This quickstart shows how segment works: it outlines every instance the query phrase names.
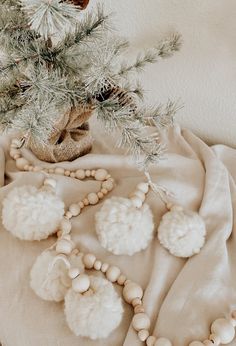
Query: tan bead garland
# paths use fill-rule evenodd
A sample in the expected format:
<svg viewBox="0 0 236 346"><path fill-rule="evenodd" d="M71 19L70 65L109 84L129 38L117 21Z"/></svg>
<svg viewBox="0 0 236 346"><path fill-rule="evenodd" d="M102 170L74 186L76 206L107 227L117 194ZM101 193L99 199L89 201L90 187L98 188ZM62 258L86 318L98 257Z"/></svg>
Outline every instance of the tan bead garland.
<svg viewBox="0 0 236 346"><path fill-rule="evenodd" d="M18 139L13 139L10 146L10 155L16 162L16 166L20 171L37 172L43 172L46 174L55 174L82 180L88 178L93 178L101 183L101 188L99 192L91 192L81 201L71 204L60 223L59 229L57 233L58 239L55 245L55 250L58 257L62 258L66 261L72 254L81 255L85 269L99 271L105 275L108 281L115 283L123 287L123 299L134 308L134 316L132 320L132 326L137 333L139 340L149 346L173 346L170 340L164 337L158 338L150 333L150 328L151 324L149 316L146 314L142 298L144 294L142 287L136 283L128 279L122 272L119 267L105 263L98 259L93 253L82 254L76 248L70 234L72 228L70 219L79 215L85 206L96 204L114 188L114 181L111 176L105 169L89 170L78 169L74 171L58 167L48 169L33 165L26 159L22 156L20 148L21 143ZM236 315L236 311L233 311L230 318L220 318L215 320L211 325L209 336L207 340L201 341L192 341L189 346L225 345L231 343L235 337ZM71 287L74 292L90 297L93 293L89 276L83 273L75 266L68 265L68 279L71 280ZM130 198L134 207L139 208L142 206L149 188L149 183L139 183L136 190ZM46 178L44 182L44 187L50 189L55 189L56 183L54 179L50 178Z"/></svg>

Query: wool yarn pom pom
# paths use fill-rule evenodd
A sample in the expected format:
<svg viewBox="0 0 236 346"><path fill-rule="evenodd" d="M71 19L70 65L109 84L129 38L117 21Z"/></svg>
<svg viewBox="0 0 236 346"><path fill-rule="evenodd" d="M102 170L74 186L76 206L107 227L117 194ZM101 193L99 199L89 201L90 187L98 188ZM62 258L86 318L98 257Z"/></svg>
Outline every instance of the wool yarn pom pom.
<svg viewBox="0 0 236 346"><path fill-rule="evenodd" d="M38 240L45 239L56 231L63 216L64 212L64 203L52 192L40 190L33 186L23 186L12 189L3 201L2 219L4 227L15 236L24 240Z"/></svg>
<svg viewBox="0 0 236 346"><path fill-rule="evenodd" d="M91 293L87 294L82 294L74 292L72 288L70 288L65 297L65 313L67 322L70 328L77 336L88 337L94 340L108 337L111 332L120 324L123 312L123 308L121 299L116 292L112 284L107 280L100 277L90 276L90 285Z"/></svg>
<svg viewBox="0 0 236 346"><path fill-rule="evenodd" d="M132 255L137 252L146 249L153 237L154 225L152 212L147 204L143 204L141 208L136 208L130 199L119 197L113 197L105 201L99 212L97 212L95 217L96 221L96 231L101 245L109 251L117 255Z"/></svg>
<svg viewBox="0 0 236 346"><path fill-rule="evenodd" d="M160 243L174 255L178 257L182 257L184 258L193 256L195 254L199 253L205 242L205 238L206 232L205 224L203 220L198 213L184 210L179 207L174 207L162 217L162 219L158 229L158 236Z"/></svg>
<svg viewBox="0 0 236 346"><path fill-rule="evenodd" d="M38 256L31 270L30 275L31 280L30 285L36 294L41 298L48 301L54 301L59 302L63 300L67 291L71 286L71 280L68 275L68 268L63 260L59 259L59 258L55 261L57 255L59 254L53 250L45 250L42 254ZM79 269L81 274L84 270L84 267L81 256L71 254L68 259L71 265Z"/></svg>

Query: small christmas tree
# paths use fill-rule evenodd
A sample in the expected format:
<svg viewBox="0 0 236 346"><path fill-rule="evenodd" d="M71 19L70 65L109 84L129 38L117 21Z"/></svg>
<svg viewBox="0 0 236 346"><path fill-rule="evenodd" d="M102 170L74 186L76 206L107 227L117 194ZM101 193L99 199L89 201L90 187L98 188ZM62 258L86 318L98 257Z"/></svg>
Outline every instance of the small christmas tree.
<svg viewBox="0 0 236 346"><path fill-rule="evenodd" d="M151 109L144 107L142 102L143 94L142 89L137 82L133 82L135 73L140 70L148 63L154 63L160 58L167 58L180 48L180 38L178 34L174 34L161 42L154 48L141 53L133 63L121 62L128 47L128 42L115 36L110 27L109 18L100 7L88 14L80 13L81 9L87 5L88 1L36 0L1 0L0 9L0 126L3 132L10 129L19 131L28 145L35 149L46 150L50 144L57 145L62 152L63 132L63 125L72 123L80 131L88 131L86 121L92 112L97 114L98 119L104 124L104 128L109 131L119 131L121 140L119 144L128 147L131 153L139 160L141 156L144 167L151 163L157 162L162 154L163 148L155 136L149 136L146 132L146 126L155 125L159 128L170 124L176 111L176 104L173 102ZM90 146L90 142L86 136L88 147L72 155L67 159L72 159L79 155L84 154ZM47 160L56 161L61 158L52 156ZM61 137L56 137L59 132Z"/></svg>

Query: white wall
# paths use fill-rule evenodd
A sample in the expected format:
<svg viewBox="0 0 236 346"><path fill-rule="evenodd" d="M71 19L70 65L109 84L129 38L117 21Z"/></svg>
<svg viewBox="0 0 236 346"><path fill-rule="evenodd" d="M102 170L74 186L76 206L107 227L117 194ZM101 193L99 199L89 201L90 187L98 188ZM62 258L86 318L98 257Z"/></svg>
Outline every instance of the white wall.
<svg viewBox="0 0 236 346"><path fill-rule="evenodd" d="M161 62L154 66L149 67L142 77L147 94L148 103L156 103L169 99L181 98L185 106L178 114L178 119L182 125L190 128L204 139L214 143L222 142L236 146L236 0L104 0L105 8L114 11L116 26L121 34L129 37L135 48L153 46L162 35L175 29L182 33L184 42L183 49L172 58Z"/></svg>

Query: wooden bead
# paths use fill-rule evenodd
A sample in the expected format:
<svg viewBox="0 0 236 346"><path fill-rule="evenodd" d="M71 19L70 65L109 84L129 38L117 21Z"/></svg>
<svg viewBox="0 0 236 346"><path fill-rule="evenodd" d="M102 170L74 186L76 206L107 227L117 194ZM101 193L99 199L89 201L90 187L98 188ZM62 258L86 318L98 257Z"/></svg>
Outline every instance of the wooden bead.
<svg viewBox="0 0 236 346"><path fill-rule="evenodd" d="M137 331L139 331L143 329L149 329L150 327L150 320L148 316L144 313L140 313L133 316L132 324L133 328Z"/></svg>
<svg viewBox="0 0 236 346"><path fill-rule="evenodd" d="M44 185L46 186L47 185L53 187L55 190L57 183L54 179L48 178L44 180Z"/></svg>
<svg viewBox="0 0 236 346"><path fill-rule="evenodd" d="M24 167L24 171L28 171L30 166L29 165L25 165Z"/></svg>
<svg viewBox="0 0 236 346"><path fill-rule="evenodd" d="M219 336L215 334L211 334L209 337L209 340L214 344L212 345L217 345L217 346L221 344L221 340Z"/></svg>
<svg viewBox="0 0 236 346"><path fill-rule="evenodd" d="M70 171L69 170L65 170L64 175L69 177L70 175Z"/></svg>
<svg viewBox="0 0 236 346"><path fill-rule="evenodd" d="M10 149L10 155L13 159L15 155L20 155L20 150L19 150L15 148L11 148L13 149Z"/></svg>
<svg viewBox="0 0 236 346"><path fill-rule="evenodd" d="M101 268L101 272L105 273L108 269L109 268L109 264L107 263L103 263Z"/></svg>
<svg viewBox="0 0 236 346"><path fill-rule="evenodd" d="M203 345L208 346L213 346L213 343L209 340L205 340L204 342L203 340Z"/></svg>
<svg viewBox="0 0 236 346"><path fill-rule="evenodd" d="M64 218L63 218L60 223L60 226L59 227L61 231L65 234L71 233L70 232L72 227L71 223L68 219Z"/></svg>
<svg viewBox="0 0 236 346"><path fill-rule="evenodd" d="M142 304L140 305L138 305L134 307L134 314L137 314L145 312L145 310Z"/></svg>
<svg viewBox="0 0 236 346"><path fill-rule="evenodd" d="M99 199L102 199L104 196L102 192L98 192L97 195Z"/></svg>
<svg viewBox="0 0 236 346"><path fill-rule="evenodd" d="M66 254L70 254L73 248L73 246L71 242L65 239L60 239L57 243L56 248L56 252L59 253Z"/></svg>
<svg viewBox="0 0 236 346"><path fill-rule="evenodd" d="M149 331L145 329L142 330L141 330L138 332L138 336L141 342L142 340L142 342L146 341L146 340L149 336Z"/></svg>
<svg viewBox="0 0 236 346"><path fill-rule="evenodd" d="M112 181L107 180L106 182L105 180L102 184L102 188L108 190L106 191L111 191L113 189L113 185Z"/></svg>
<svg viewBox="0 0 236 346"><path fill-rule="evenodd" d="M102 266L102 262L98 260L96 260L94 264L94 269L98 271L100 270Z"/></svg>
<svg viewBox="0 0 236 346"><path fill-rule="evenodd" d="M132 302L132 306L134 307L138 305L141 305L142 304L142 300L139 298L135 298Z"/></svg>
<svg viewBox="0 0 236 346"><path fill-rule="evenodd" d="M88 275L82 274L80 275L74 279L73 278L72 284L72 288L75 292L82 293L86 292L89 289L90 285L90 280Z"/></svg>
<svg viewBox="0 0 236 346"><path fill-rule="evenodd" d="M154 344L154 346L172 346L172 344L169 339L161 337L162 338L158 338Z"/></svg>
<svg viewBox="0 0 236 346"><path fill-rule="evenodd" d="M157 338L153 336L149 336L146 341L147 346L154 346L156 339Z"/></svg>
<svg viewBox="0 0 236 346"><path fill-rule="evenodd" d="M76 178L81 180L85 178L85 171L81 169L80 169L75 172Z"/></svg>
<svg viewBox="0 0 236 346"><path fill-rule="evenodd" d="M147 183L142 182L137 185L137 189L144 193L144 194L148 194L147 193L149 190L149 184Z"/></svg>
<svg viewBox="0 0 236 346"><path fill-rule="evenodd" d="M135 191L133 195L135 196L133 197L137 197L143 202L144 202L146 198L146 196L143 192L139 191Z"/></svg>
<svg viewBox="0 0 236 346"><path fill-rule="evenodd" d="M64 169L60 167L56 167L55 170L55 174L64 175L65 170Z"/></svg>
<svg viewBox="0 0 236 346"><path fill-rule="evenodd" d="M72 214L70 211L67 211L65 215L68 219L71 219L73 215Z"/></svg>
<svg viewBox="0 0 236 346"><path fill-rule="evenodd" d="M122 286L122 284L123 286L126 280L127 279L125 275L121 274L117 280L117 283Z"/></svg>
<svg viewBox="0 0 236 346"><path fill-rule="evenodd" d="M92 269L96 260L96 257L92 254L88 254L84 255L83 259L83 263L84 263L86 269Z"/></svg>
<svg viewBox="0 0 236 346"><path fill-rule="evenodd" d="M231 323L226 319L222 318L221 318L214 321L211 326L211 333L214 334L218 335L220 339L222 344L226 344L231 342L234 339L235 335L235 330Z"/></svg>
<svg viewBox="0 0 236 346"><path fill-rule="evenodd" d="M143 291L141 287L135 283L131 282L128 282L125 286L123 290L123 295L126 302L130 304L135 298L140 298L140 300L143 296Z"/></svg>
<svg viewBox="0 0 236 346"><path fill-rule="evenodd" d="M108 194L108 190L104 188L102 188L101 191L104 195Z"/></svg>
<svg viewBox="0 0 236 346"><path fill-rule="evenodd" d="M89 193L87 197L88 200L91 205L94 205L98 203L99 199L96 193Z"/></svg>
<svg viewBox="0 0 236 346"><path fill-rule="evenodd" d="M69 269L69 270L68 274L71 279L73 279L77 277L80 273L80 270L77 268L73 268Z"/></svg>
<svg viewBox="0 0 236 346"><path fill-rule="evenodd" d="M142 203L141 199L140 199L137 197L131 197L130 199L134 207L139 208L141 208L143 203Z"/></svg>
<svg viewBox="0 0 236 346"><path fill-rule="evenodd" d="M198 341L194 341L190 343L189 346L204 346L204 344L202 342Z"/></svg>
<svg viewBox="0 0 236 346"><path fill-rule="evenodd" d="M75 178L76 176L75 172L71 172L70 175L71 178Z"/></svg>
<svg viewBox="0 0 236 346"><path fill-rule="evenodd" d="M70 213L71 211L72 216L77 216L79 215L81 210L80 209L79 205L77 204L72 204L69 208Z"/></svg>
<svg viewBox="0 0 236 346"><path fill-rule="evenodd" d="M104 181L106 178L108 173L107 172L105 169L99 169L95 172L95 176L94 176L97 181Z"/></svg>
<svg viewBox="0 0 236 346"><path fill-rule="evenodd" d="M22 157L20 159L19 157L16 161L16 166L19 170L23 170L26 165L29 165L29 161Z"/></svg>
<svg viewBox="0 0 236 346"><path fill-rule="evenodd" d="M81 209L83 209L84 208L84 204L81 200L78 204Z"/></svg>
<svg viewBox="0 0 236 346"><path fill-rule="evenodd" d="M91 173L91 171L90 170L86 170L85 172L85 176L88 177L90 177Z"/></svg>
<svg viewBox="0 0 236 346"><path fill-rule="evenodd" d="M115 266L110 266L106 272L106 276L108 280L112 282L116 282L118 278L119 277L121 272L119 268Z"/></svg>
<svg viewBox="0 0 236 346"><path fill-rule="evenodd" d="M94 177L95 177L95 175L96 171L94 170L91 171L91 176Z"/></svg>
<svg viewBox="0 0 236 346"><path fill-rule="evenodd" d="M85 206L88 206L89 204L89 202L87 198L84 198L83 202Z"/></svg>

